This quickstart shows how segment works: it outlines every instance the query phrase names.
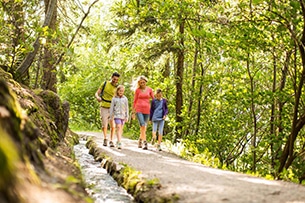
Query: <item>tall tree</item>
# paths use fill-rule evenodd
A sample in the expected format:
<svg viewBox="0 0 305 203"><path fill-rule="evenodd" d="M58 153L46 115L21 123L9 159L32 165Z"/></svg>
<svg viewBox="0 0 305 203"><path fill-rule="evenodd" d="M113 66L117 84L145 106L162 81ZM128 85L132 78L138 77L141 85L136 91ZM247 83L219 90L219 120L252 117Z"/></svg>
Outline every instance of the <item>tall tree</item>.
<svg viewBox="0 0 305 203"><path fill-rule="evenodd" d="M47 39L44 48L43 70L43 74L41 88L50 90L54 92L57 92L57 86L56 88L57 80L57 73L56 66L54 65L56 61L56 54L54 48L53 50L51 45L55 45L57 40L53 38L49 39L48 37ZM48 32L51 32L50 36L56 35L57 21L57 9L54 9L54 10L51 17L48 29ZM53 0L53 1L49 0L45 0L45 14L47 15L49 11L47 10L50 9L49 4L54 4L54 8L57 8L57 0Z"/></svg>
<svg viewBox="0 0 305 203"><path fill-rule="evenodd" d="M40 47L40 42L41 34L38 34L38 35L34 43L33 44L33 51L29 52L22 62L18 67L15 72L14 77L16 80L20 80L24 77L26 73L29 69L34 60L35 57ZM49 27L52 21L54 12L56 12L57 6L57 0L50 0L47 6L48 6L46 15L43 25L43 27Z"/></svg>
<svg viewBox="0 0 305 203"><path fill-rule="evenodd" d="M304 50L305 42L305 2L302 0L299 1L302 15L302 24L303 24L301 32L301 39L296 38L297 34L295 29L288 27L288 24L286 25L290 32L291 32L292 40L297 44L299 51L301 59L301 70L299 71L295 70L294 91L294 104L291 131L289 136L287 140L282 154L280 160L280 165L278 171L281 172L285 166L286 169L290 167L292 163L296 158L295 143L299 134L299 133L305 124L305 111L301 110L301 99L303 92L304 85L305 79L305 48ZM287 22L289 22L288 20L287 18Z"/></svg>
<svg viewBox="0 0 305 203"><path fill-rule="evenodd" d="M12 24L11 39L11 53L9 54L11 57L9 61L11 62L8 65L7 71L11 73L15 73L15 68L21 63L20 58L23 57L23 53L21 50L26 46L22 43L25 41L25 33L24 27L25 19L24 14L23 1L20 1L16 2L12 0L8 0L10 1L1 1L1 4L7 14L8 18L8 24Z"/></svg>
<svg viewBox="0 0 305 203"><path fill-rule="evenodd" d="M178 25L179 29L178 35L180 39L178 41L178 46L179 48L177 52L177 57L176 78L176 121L178 125L177 126L177 133L175 137L175 142L182 138L182 127L181 125L183 120L182 116L183 98L183 87L184 67L184 57L185 53L184 42L184 37L185 21L183 16L178 14L178 20L179 24ZM182 14L182 9L181 12L178 13Z"/></svg>

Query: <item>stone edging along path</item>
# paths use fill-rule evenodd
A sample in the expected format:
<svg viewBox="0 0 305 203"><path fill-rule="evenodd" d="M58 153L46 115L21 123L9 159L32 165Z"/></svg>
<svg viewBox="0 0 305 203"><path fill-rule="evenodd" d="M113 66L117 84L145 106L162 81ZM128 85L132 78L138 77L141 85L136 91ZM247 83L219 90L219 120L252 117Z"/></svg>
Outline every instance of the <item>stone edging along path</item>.
<svg viewBox="0 0 305 203"><path fill-rule="evenodd" d="M305 186L283 181L273 181L244 174L208 167L201 164L188 161L169 152L165 149L161 152L149 144L147 151L137 147L137 141L128 139L122 138L122 149L107 147L102 146L102 134L94 132L87 132L82 134L87 138L87 148L89 148L89 153L94 156L95 160L101 162L101 166L106 169L113 178L133 196L136 202L168 202L191 203L272 203L305 203Z"/></svg>
<svg viewBox="0 0 305 203"><path fill-rule="evenodd" d="M165 203L174 203L179 199L178 195L174 193L169 195L163 195L159 192L161 185L157 179L149 180L145 178L139 176L140 172L136 171L125 164L121 163L117 163L113 161L111 157L107 156L92 137L87 137L86 147L89 149L89 153L94 157L95 161L101 162L101 167L106 168L107 173L111 175L118 184L118 185L123 187L127 192L133 196L136 202L143 202L158 203L162 202Z"/></svg>

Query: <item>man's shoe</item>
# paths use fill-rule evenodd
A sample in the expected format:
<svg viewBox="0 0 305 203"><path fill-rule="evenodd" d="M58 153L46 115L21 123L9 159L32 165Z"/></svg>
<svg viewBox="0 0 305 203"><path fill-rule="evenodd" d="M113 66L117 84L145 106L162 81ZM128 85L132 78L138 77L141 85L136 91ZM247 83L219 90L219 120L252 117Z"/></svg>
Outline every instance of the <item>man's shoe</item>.
<svg viewBox="0 0 305 203"><path fill-rule="evenodd" d="M138 144L138 148L142 148L142 141L143 140L139 139Z"/></svg>
<svg viewBox="0 0 305 203"><path fill-rule="evenodd" d="M117 148L120 149L121 149L121 142L118 142L117 144Z"/></svg>
<svg viewBox="0 0 305 203"><path fill-rule="evenodd" d="M109 142L110 147L115 147L112 141Z"/></svg>
<svg viewBox="0 0 305 203"><path fill-rule="evenodd" d="M103 146L107 146L107 139L104 139Z"/></svg>
<svg viewBox="0 0 305 203"><path fill-rule="evenodd" d="M147 150L148 149L147 144L146 140L145 142L144 140L144 145L143 150Z"/></svg>

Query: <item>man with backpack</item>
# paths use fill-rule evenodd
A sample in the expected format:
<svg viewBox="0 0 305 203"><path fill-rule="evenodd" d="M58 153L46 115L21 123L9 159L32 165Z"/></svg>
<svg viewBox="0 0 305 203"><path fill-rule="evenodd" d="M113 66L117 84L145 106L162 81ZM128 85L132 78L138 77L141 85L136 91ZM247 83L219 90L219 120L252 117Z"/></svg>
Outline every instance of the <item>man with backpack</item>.
<svg viewBox="0 0 305 203"><path fill-rule="evenodd" d="M95 97L100 104L100 114L102 126L102 133L103 131L104 139L103 146L107 146L107 142L108 142L107 137L107 133L108 123L110 126L110 138L109 145L110 147L114 147L113 138L115 129L114 126L114 122L113 120L109 120L110 118L110 111L111 101L113 97L115 94L117 85L119 80L120 74L116 72L115 71L112 75L112 76L110 81L106 81L101 84L95 94Z"/></svg>

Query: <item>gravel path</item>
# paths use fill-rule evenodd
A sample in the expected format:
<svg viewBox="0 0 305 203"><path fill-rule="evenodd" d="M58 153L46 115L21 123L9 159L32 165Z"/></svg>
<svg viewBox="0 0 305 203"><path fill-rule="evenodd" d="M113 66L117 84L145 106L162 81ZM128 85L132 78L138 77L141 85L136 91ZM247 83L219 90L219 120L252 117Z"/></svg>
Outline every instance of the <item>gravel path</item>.
<svg viewBox="0 0 305 203"><path fill-rule="evenodd" d="M152 145L148 145L149 150L144 150L137 147L137 141L128 139L122 139L122 150L102 146L101 133L82 132L83 135L95 136L96 141L107 155L113 159L116 163L126 163L137 171L141 171L143 177L150 179L158 178L162 186L160 192L167 194L178 194L180 198L179 202L194 203L219 203L223 202L228 203L305 203L305 187L300 185L281 181L271 181L243 174L207 167L203 165L187 161L165 151L158 152Z"/></svg>

